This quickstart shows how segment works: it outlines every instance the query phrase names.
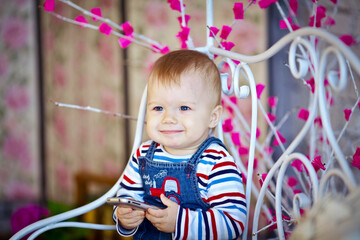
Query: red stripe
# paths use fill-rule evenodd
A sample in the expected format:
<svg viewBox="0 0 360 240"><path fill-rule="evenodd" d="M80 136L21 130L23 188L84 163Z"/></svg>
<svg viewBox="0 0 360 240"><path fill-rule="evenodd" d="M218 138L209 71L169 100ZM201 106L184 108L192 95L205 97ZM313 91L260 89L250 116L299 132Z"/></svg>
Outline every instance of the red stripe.
<svg viewBox="0 0 360 240"><path fill-rule="evenodd" d="M217 233L216 222L214 213L212 209L209 209L210 214L211 218L211 222L213 234L213 239L216 240L217 240Z"/></svg>
<svg viewBox="0 0 360 240"><path fill-rule="evenodd" d="M189 221L188 217L189 219L188 213L189 209L187 207L185 210L185 226L183 239L186 240L188 236Z"/></svg>
<svg viewBox="0 0 360 240"><path fill-rule="evenodd" d="M124 176L124 180L125 180L131 184L135 184L135 182L130 179L130 178L125 175Z"/></svg>
<svg viewBox="0 0 360 240"><path fill-rule="evenodd" d="M205 153L215 153L223 155L225 158L227 156L225 152L223 151L217 151L213 149L208 149L203 152Z"/></svg>
<svg viewBox="0 0 360 240"><path fill-rule="evenodd" d="M231 219L236 222L240 225L241 231L242 233L244 230L244 226L242 222L233 218L231 215L226 212L223 212L225 215Z"/></svg>
<svg viewBox="0 0 360 240"><path fill-rule="evenodd" d="M197 177L200 177L204 179L208 180L208 178L209 176L204 174L198 173L197 172Z"/></svg>
<svg viewBox="0 0 360 240"><path fill-rule="evenodd" d="M208 200L209 202L219 199L223 197L240 197L244 199L245 199L245 195L237 192L232 192L234 193L226 193L218 195L216 195L212 197L208 198Z"/></svg>
<svg viewBox="0 0 360 240"><path fill-rule="evenodd" d="M236 164L233 162L219 162L221 163L217 163L213 168L213 170L217 168L223 167L226 166L235 166L233 167L237 168Z"/></svg>
<svg viewBox="0 0 360 240"><path fill-rule="evenodd" d="M136 155L138 160L139 157L140 155L140 148L138 148L137 151Z"/></svg>

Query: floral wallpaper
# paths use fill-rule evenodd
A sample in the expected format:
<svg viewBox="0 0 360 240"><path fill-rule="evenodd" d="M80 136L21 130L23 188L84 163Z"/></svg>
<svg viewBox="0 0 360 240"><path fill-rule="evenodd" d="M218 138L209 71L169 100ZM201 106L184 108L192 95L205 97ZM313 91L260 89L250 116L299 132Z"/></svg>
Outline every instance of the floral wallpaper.
<svg viewBox="0 0 360 240"><path fill-rule="evenodd" d="M38 124L39 120L38 109L38 99L37 56L35 40L36 39L34 6L32 2L27 0L17 1L1 1L0 18L0 113L0 201L35 201L39 199L39 131Z"/></svg>
<svg viewBox="0 0 360 240"><path fill-rule="evenodd" d="M49 199L69 204L75 204L77 191L76 186L76 175L83 173L92 174L114 178L114 183L120 175L127 159L124 153L124 120L117 117L81 110L59 107L53 102L83 106L88 106L116 113L124 113L124 101L122 93L122 75L121 50L114 38L101 34L97 31L83 28L74 24L66 23L47 11L41 11L41 16L44 87L46 140L47 192ZM119 1L112 0L102 1L94 0L90 1L76 1L83 9L101 8L106 18L119 19L120 10ZM60 1L55 1L54 13L73 20L82 13L69 7ZM106 189L97 191L97 195L104 194ZM89 17L88 21L96 22Z"/></svg>

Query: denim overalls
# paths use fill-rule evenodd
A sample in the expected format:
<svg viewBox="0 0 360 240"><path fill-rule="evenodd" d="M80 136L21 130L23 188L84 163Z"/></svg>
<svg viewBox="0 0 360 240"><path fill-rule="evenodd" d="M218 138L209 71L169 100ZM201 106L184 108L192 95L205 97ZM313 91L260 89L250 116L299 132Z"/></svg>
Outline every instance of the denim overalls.
<svg viewBox="0 0 360 240"><path fill-rule="evenodd" d="M200 195L196 173L197 165L203 152L213 143L217 143L225 148L224 144L218 139L214 137L210 137L202 143L198 149L187 162L172 163L166 162L158 162L152 161L157 144L156 142L152 142L145 156L139 156L139 168L143 183L144 192L144 201L160 207L165 208L166 206L161 203L160 196L162 193L167 197L180 205L184 208L208 210L209 209L209 205L203 201ZM158 231L146 217L134 236L134 240L141 239L149 239L153 240L160 239L171 239L171 234Z"/></svg>

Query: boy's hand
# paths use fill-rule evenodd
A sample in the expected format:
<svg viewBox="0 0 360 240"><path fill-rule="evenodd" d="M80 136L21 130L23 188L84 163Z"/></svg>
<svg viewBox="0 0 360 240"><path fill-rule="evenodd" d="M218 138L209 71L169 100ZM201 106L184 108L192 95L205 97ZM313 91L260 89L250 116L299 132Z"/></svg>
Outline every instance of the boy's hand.
<svg viewBox="0 0 360 240"><path fill-rule="evenodd" d="M122 207L118 206L116 210L116 216L122 227L129 230L133 229L140 225L143 221L145 217L145 211L141 210L136 210L129 207Z"/></svg>
<svg viewBox="0 0 360 240"><path fill-rule="evenodd" d="M179 208L178 204L170 200L162 194L161 194L160 198L163 204L167 206L167 208L165 209L158 210L152 209L148 209L146 214L146 218L159 230L163 232L171 233L175 232L177 213Z"/></svg>

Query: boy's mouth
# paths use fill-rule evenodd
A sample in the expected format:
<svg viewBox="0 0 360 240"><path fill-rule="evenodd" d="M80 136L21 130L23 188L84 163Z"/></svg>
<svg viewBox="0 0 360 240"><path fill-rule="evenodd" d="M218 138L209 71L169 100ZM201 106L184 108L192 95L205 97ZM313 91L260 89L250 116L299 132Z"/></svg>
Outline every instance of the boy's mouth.
<svg viewBox="0 0 360 240"><path fill-rule="evenodd" d="M161 130L159 131L163 134L175 134L183 132L183 130Z"/></svg>

